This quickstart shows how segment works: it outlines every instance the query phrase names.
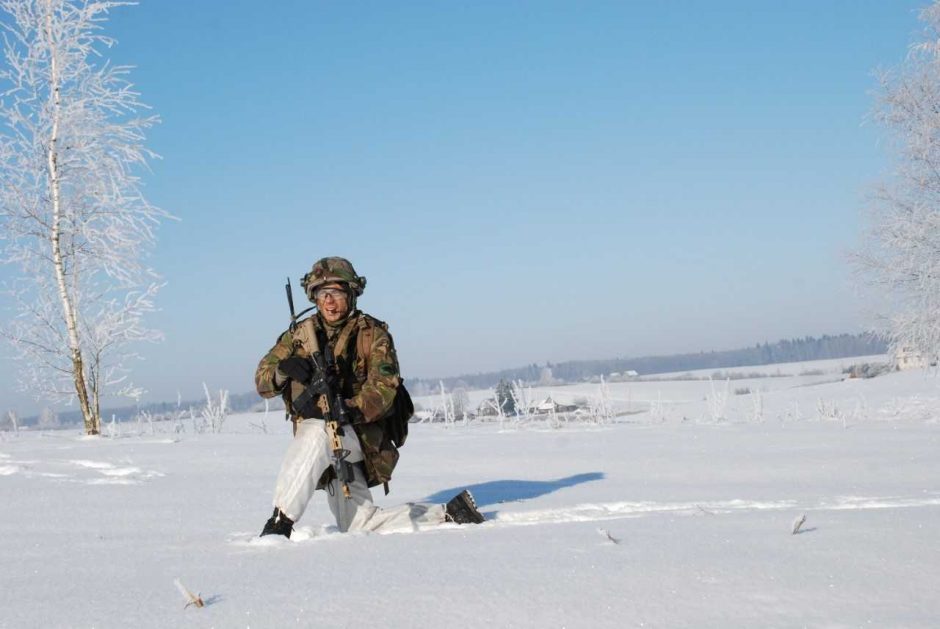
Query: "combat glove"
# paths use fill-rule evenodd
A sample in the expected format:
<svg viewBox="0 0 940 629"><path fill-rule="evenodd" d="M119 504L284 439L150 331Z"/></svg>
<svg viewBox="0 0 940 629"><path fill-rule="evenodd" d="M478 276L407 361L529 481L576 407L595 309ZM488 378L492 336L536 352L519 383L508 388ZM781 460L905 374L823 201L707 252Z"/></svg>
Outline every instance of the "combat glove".
<svg viewBox="0 0 940 629"><path fill-rule="evenodd" d="M306 390L303 399L306 401L293 400L294 409L301 417L306 418L317 417L322 416L322 412L319 408L318 400L320 396L330 396L330 389L328 383L323 377L320 371L316 370L311 373L308 381L302 384Z"/></svg>
<svg viewBox="0 0 940 629"><path fill-rule="evenodd" d="M304 404L299 406L297 403L293 403L294 410L301 418L306 419L320 416L323 413L320 413L316 398L312 398Z"/></svg>
<svg viewBox="0 0 940 629"><path fill-rule="evenodd" d="M292 356L278 362L277 369L285 376L301 384L305 384L310 381L313 371L312 365L310 360L296 356Z"/></svg>

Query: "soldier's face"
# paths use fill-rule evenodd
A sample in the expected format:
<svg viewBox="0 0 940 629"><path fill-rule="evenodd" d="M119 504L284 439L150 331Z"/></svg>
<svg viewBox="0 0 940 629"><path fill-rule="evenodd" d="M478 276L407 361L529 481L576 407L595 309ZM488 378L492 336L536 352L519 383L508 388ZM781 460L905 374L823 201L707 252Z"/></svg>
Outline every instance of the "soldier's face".
<svg viewBox="0 0 940 629"><path fill-rule="evenodd" d="M317 308L324 320L329 323L334 323L343 319L349 311L349 304L348 295L343 286L337 283L331 283L318 288L314 293Z"/></svg>

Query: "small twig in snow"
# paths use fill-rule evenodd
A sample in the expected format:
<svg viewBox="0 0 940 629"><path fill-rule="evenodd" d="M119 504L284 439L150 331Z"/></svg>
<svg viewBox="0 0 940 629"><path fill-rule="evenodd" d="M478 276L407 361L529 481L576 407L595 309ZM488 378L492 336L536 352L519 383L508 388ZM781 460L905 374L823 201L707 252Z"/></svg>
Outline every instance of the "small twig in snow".
<svg viewBox="0 0 940 629"><path fill-rule="evenodd" d="M793 521L791 534L795 535L799 533L802 526L806 520L806 516L807 515L803 514L797 518Z"/></svg>
<svg viewBox="0 0 940 629"><path fill-rule="evenodd" d="M606 529L598 528L598 532L608 540L613 543L618 545L621 543L621 539L613 537L610 532Z"/></svg>
<svg viewBox="0 0 940 629"><path fill-rule="evenodd" d="M194 605L198 608L204 607L205 603L199 594L194 594L187 588L183 585L179 579L175 579L174 582L181 593L187 601L184 609L188 608L190 605Z"/></svg>

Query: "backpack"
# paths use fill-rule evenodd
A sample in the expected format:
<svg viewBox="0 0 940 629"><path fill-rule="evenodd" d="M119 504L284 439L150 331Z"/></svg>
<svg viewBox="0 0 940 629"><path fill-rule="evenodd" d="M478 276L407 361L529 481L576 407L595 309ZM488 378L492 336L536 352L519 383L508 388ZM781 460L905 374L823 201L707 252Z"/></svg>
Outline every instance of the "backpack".
<svg viewBox="0 0 940 629"><path fill-rule="evenodd" d="M396 448L403 447L408 435L409 421L414 414L414 404L401 376L392 406L386 416L378 421L383 423L383 429L386 438L393 442ZM372 317L360 316L356 340L351 361L355 362L358 355L367 354L371 351L374 334L372 325L380 325L387 330L387 324Z"/></svg>
<svg viewBox="0 0 940 629"><path fill-rule="evenodd" d="M385 435L394 443L397 448L401 448L407 439L409 423L414 414L414 406L411 397L402 380L399 384L392 408L387 416L381 420L385 423Z"/></svg>

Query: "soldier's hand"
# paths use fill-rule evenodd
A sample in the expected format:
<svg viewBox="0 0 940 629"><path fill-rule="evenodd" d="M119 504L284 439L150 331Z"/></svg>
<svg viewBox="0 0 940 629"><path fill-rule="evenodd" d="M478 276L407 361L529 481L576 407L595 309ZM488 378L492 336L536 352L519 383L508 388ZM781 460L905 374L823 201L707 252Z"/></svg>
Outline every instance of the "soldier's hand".
<svg viewBox="0 0 940 629"><path fill-rule="evenodd" d="M330 391L328 381L324 379L322 374L318 369L311 377L307 385L307 387L322 395L329 395Z"/></svg>
<svg viewBox="0 0 940 629"><path fill-rule="evenodd" d="M317 403L317 398L314 397L308 400L306 404L301 407L294 406L295 412L305 419L307 418L316 417L320 415Z"/></svg>
<svg viewBox="0 0 940 629"><path fill-rule="evenodd" d="M301 384L305 384L310 380L313 373L313 369L309 360L298 356L292 356L278 362L277 369L287 377Z"/></svg>

